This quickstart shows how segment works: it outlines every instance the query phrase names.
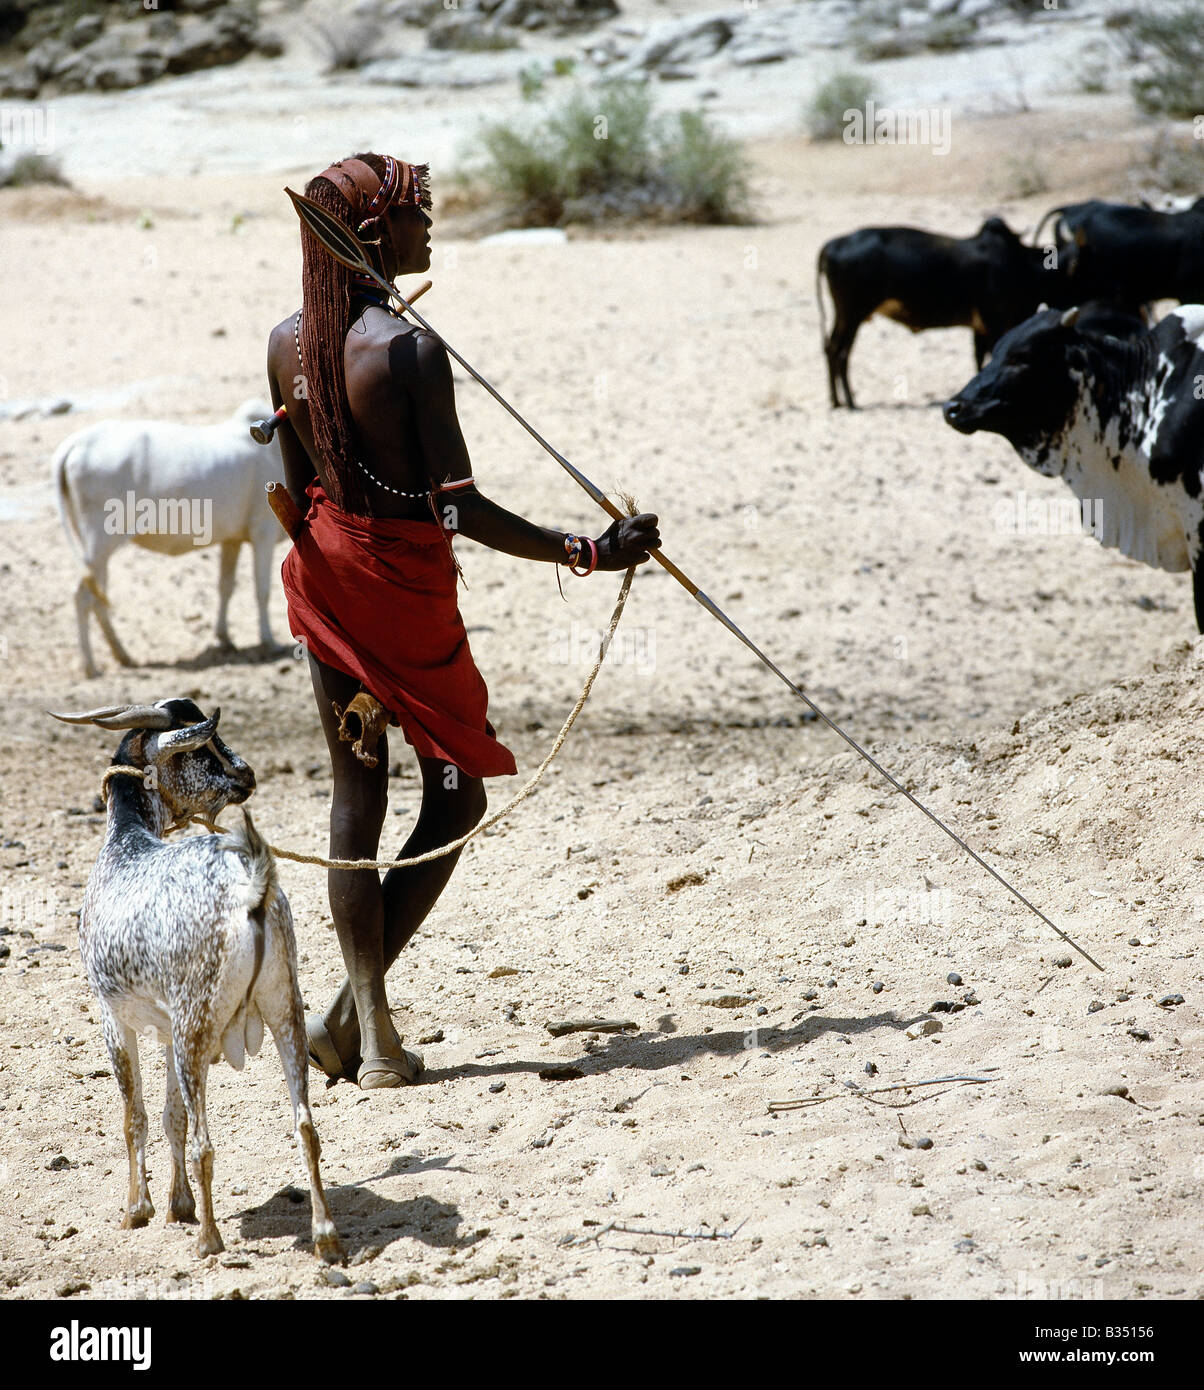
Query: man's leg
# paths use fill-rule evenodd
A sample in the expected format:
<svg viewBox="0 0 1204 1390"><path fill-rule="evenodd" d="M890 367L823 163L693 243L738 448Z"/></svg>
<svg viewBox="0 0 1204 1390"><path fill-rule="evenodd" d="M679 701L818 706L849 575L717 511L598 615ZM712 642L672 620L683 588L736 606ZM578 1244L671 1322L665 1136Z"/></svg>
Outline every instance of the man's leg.
<svg viewBox="0 0 1204 1390"><path fill-rule="evenodd" d="M351 871L330 869L327 874L330 906L348 975L350 1010L363 1034L367 1056L402 1058L402 1049L390 1018L384 984L384 914L380 878L376 870ZM357 681L324 665L311 655L311 677L333 770L329 852L332 858L375 858L386 808L387 740L381 737L377 766L369 769L355 757L350 743L340 741L332 701L344 706L359 688ZM342 1057L348 1055L335 1041Z"/></svg>

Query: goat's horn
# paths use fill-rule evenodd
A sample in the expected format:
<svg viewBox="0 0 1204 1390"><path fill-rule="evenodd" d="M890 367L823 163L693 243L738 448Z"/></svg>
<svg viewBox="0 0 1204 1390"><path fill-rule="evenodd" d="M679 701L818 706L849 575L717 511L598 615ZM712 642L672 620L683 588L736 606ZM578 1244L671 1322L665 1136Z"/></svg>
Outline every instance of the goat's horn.
<svg viewBox="0 0 1204 1390"><path fill-rule="evenodd" d="M88 712L74 713L58 713L47 710L47 714L62 722L79 725L92 724L109 730L133 729L164 730L170 728L173 721L170 712L154 705L109 705Z"/></svg>
<svg viewBox="0 0 1204 1390"><path fill-rule="evenodd" d="M1064 328L1071 328L1075 326L1081 314L1081 307L1076 306L1066 310L1061 317L1060 322L1060 326Z"/></svg>
<svg viewBox="0 0 1204 1390"><path fill-rule="evenodd" d="M208 742L215 735L221 711L217 709L212 716L182 729L174 730L158 741L158 750L162 753L177 754L191 751Z"/></svg>

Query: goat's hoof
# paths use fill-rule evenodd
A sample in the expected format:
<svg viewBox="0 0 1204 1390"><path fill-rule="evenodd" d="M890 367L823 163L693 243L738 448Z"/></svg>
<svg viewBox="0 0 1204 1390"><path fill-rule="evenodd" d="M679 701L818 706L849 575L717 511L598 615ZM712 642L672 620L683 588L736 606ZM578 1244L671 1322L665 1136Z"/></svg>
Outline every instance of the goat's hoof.
<svg viewBox="0 0 1204 1390"><path fill-rule="evenodd" d="M138 1229L146 1226L155 1215L153 1207L148 1201L147 1203L127 1210L121 1223L122 1229Z"/></svg>
<svg viewBox="0 0 1204 1390"><path fill-rule="evenodd" d="M196 1224L195 1200L172 1202L166 1217L166 1224Z"/></svg>
<svg viewBox="0 0 1204 1390"><path fill-rule="evenodd" d="M328 1233L314 1236L314 1253L319 1259L328 1264L346 1264L346 1253L337 1233L332 1230Z"/></svg>
<svg viewBox="0 0 1204 1390"><path fill-rule="evenodd" d="M234 649L234 645L228 634L217 634L215 638L215 644L218 649L224 651L230 651Z"/></svg>
<svg viewBox="0 0 1204 1390"><path fill-rule="evenodd" d="M211 1234L202 1233L196 1244L196 1252L198 1256L205 1257L221 1253L226 1249L218 1231L214 1230Z"/></svg>

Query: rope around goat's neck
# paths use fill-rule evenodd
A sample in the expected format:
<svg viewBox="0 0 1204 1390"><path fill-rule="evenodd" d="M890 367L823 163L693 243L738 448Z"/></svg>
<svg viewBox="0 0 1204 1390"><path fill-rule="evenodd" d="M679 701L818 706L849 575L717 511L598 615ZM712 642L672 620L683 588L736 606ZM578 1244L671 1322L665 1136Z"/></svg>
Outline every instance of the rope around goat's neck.
<svg viewBox="0 0 1204 1390"><path fill-rule="evenodd" d="M631 567L626 572L607 630L600 644L598 655L578 697L546 757L518 793L505 805L457 839L417 856L387 860L363 859L334 859L318 855L307 855L273 845L268 847L275 856L299 863L350 871L404 868L426 863L461 849L471 840L493 826L529 797L560 750L591 692L607 653L623 612L635 570ZM145 777L145 770L126 765L111 765L102 777L101 796L107 798L108 781L118 775ZM226 833L211 818L194 814L179 818L165 829L164 834L192 823L204 824L213 833Z"/></svg>

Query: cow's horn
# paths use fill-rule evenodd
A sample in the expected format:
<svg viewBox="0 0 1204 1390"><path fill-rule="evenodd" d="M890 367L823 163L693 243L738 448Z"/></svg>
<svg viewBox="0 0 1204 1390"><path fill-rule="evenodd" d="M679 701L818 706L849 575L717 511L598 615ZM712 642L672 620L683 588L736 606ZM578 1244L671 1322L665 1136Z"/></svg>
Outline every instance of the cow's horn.
<svg viewBox="0 0 1204 1390"><path fill-rule="evenodd" d="M48 710L44 712L59 721L75 725L90 724L112 730L133 729L166 730L172 726L173 720L170 712L154 705L111 705L80 713L58 713Z"/></svg>
<svg viewBox="0 0 1204 1390"><path fill-rule="evenodd" d="M1061 328L1072 328L1076 325L1081 313L1081 306L1075 306L1066 310L1062 315L1060 321Z"/></svg>

